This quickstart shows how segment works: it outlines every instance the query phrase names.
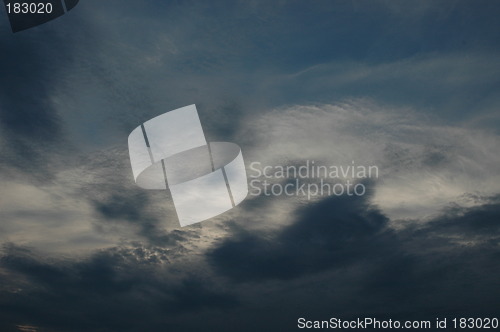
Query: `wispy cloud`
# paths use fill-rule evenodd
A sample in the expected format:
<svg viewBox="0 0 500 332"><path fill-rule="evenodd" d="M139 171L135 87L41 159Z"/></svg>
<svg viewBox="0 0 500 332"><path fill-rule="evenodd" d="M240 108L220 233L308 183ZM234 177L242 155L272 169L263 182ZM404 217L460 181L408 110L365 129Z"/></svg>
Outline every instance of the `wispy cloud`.
<svg viewBox="0 0 500 332"><path fill-rule="evenodd" d="M328 165L349 165L353 162L362 165L377 165L381 174L375 185L374 201L392 218L420 218L429 216L451 203L470 204L475 202L467 200L468 194L491 195L498 193L500 189L496 184L500 174L497 166L500 161L495 151L499 139L497 135L488 130L447 125L441 123L433 117L422 115L413 109L381 105L368 100L352 100L342 104L328 105L292 106L273 110L260 117L248 117L245 128L239 138L248 144L247 159L260 161L265 165L286 165L301 160L313 160Z"/></svg>

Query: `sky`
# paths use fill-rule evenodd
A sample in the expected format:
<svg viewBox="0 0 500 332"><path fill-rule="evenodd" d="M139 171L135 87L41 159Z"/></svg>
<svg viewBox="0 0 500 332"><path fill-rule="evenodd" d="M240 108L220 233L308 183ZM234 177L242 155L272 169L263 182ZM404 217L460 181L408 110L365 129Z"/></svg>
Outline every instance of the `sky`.
<svg viewBox="0 0 500 332"><path fill-rule="evenodd" d="M500 317L500 270L500 54L500 3L491 1L177 1L82 0L71 12L37 27L13 34L4 8L0 20L0 331L294 331L299 318L322 320L373 317L403 321L466 317ZM273 166L298 166L313 160L322 165L377 165L379 177L363 180L366 194L315 197L250 195L234 209L196 225L180 227L169 191L143 190L134 184L126 137L140 124L163 113L195 103L208 142L232 142L240 145L249 176L252 162ZM290 179L272 179L277 185Z"/></svg>

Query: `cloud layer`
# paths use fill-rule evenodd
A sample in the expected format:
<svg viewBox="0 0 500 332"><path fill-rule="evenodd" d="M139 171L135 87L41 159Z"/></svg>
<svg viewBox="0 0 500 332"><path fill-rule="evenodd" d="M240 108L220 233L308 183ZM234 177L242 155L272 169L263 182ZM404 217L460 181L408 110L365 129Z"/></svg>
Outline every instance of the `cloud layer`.
<svg viewBox="0 0 500 332"><path fill-rule="evenodd" d="M12 34L6 20L0 20L0 183L0 330L5 331L122 331L163 330L186 331L261 331L294 330L299 317L324 320L334 315L343 319L368 316L406 320L466 316L492 316L498 307L500 174L499 145L499 6L489 1L437 3L428 1L402 5L392 2L279 1L272 6L260 1L187 2L87 0L63 17L22 33ZM128 158L127 135L141 123L159 114L196 102L208 141L232 141L241 146L247 166L255 160L265 165L302 165L308 159L324 165L377 165L380 177L366 182L366 196L320 197L310 201L300 197L249 197L234 210L190 228L179 228L169 192L144 191L134 185Z"/></svg>

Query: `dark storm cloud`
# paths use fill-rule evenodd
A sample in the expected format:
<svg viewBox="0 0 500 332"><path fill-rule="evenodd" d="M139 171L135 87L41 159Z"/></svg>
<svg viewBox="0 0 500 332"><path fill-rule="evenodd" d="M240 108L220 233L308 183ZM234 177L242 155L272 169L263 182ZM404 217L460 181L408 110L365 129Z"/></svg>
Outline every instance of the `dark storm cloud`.
<svg viewBox="0 0 500 332"><path fill-rule="evenodd" d="M35 256L28 250L10 246L1 259L2 268L11 276L10 284L16 283L16 277L25 279L12 289L22 288L17 291L5 292L0 299L2 330L21 324L30 324L44 328L68 331L78 331L91 330L114 331L162 330L172 328L180 331L183 327L171 327L175 320L172 316L198 312L202 310L216 310L237 305L237 300L227 292L215 289L209 285L201 277L189 276L181 277L166 273L169 263L169 251L158 247L145 247L138 244L134 247L124 248L115 248L100 252L85 260L69 262L62 261L54 262Z"/></svg>
<svg viewBox="0 0 500 332"><path fill-rule="evenodd" d="M426 235L442 236L446 235L450 236L454 235L466 240L472 241L476 239L483 242L486 238L497 242L500 238L500 196L494 196L487 199L484 205L474 208L451 207L441 216L433 220L430 227L425 227L421 230L415 229L417 234L422 233ZM444 239L448 243L454 241L455 237Z"/></svg>
<svg viewBox="0 0 500 332"><path fill-rule="evenodd" d="M392 235L386 228L388 219L379 211L369 206L367 197L359 196L353 197L343 196L329 198L317 204L298 212L297 222L273 235L267 234L262 235L244 232L226 240L223 244L209 253L209 259L218 271L239 281L277 278L282 279L292 279L304 275L336 267L340 267L358 259L368 259L367 253L371 255L379 255L385 250L391 249Z"/></svg>
<svg viewBox="0 0 500 332"><path fill-rule="evenodd" d="M254 234L243 232L225 240L217 247L208 253L208 260L217 272L236 283L247 282L254 284L273 280L282 284L294 279L307 278L322 273L330 276L329 283L349 289L346 296L319 300L305 309L309 312L326 310L321 307L336 308L336 314L347 315L351 312L405 318L417 316L430 317L438 313L449 314L494 314L497 307L500 288L496 280L500 267L494 263L500 256L500 205L496 197L483 206L467 209L452 209L425 224L418 223L401 231L395 231L387 227L388 220L379 210L369 205L367 196L329 198L299 212L297 219L293 224L279 231ZM365 304L361 309L352 298L364 299ZM332 286L324 284L327 293ZM433 303L427 303L429 298L434 298Z"/></svg>
<svg viewBox="0 0 500 332"><path fill-rule="evenodd" d="M492 197L490 202L482 206L467 209L455 208L423 225L408 228L398 234L398 252L407 254L406 256L398 255L382 256L372 262L373 266L371 273L365 276L365 284L360 296L387 298L386 303L392 303L377 309L383 312L397 311L395 303L399 303L404 299L412 299L412 303L399 309L409 312L418 312L422 315L431 316L439 311L451 316L459 314L473 316L496 315L499 304L498 296L500 289L496 276L500 273L500 266L494 263L500 258L500 203L497 197ZM432 303L427 303L429 298L433 298Z"/></svg>
<svg viewBox="0 0 500 332"><path fill-rule="evenodd" d="M497 278L500 268L495 262L500 258L499 241L500 203L495 196L482 206L468 209L452 209L425 224L418 224L399 231L389 230L387 218L363 197L342 197L327 199L299 212L296 221L280 231L255 234L242 233L224 241L207 255L217 274L205 273L195 265L185 266L171 262L172 249L138 244L95 252L88 260L56 261L39 257L29 250L11 245L5 248L0 263L2 327L6 329L18 324L29 324L48 329L79 331L133 331L151 329L197 330L209 326L220 331L235 329L226 322L237 319L241 331L275 330L284 325L291 331L298 314L324 319L333 314L346 320L354 315L396 319L432 319L436 316L471 315L479 316L494 315L498 304L499 288ZM211 322L194 319L211 316ZM265 286L269 281L275 286L270 289Z"/></svg>

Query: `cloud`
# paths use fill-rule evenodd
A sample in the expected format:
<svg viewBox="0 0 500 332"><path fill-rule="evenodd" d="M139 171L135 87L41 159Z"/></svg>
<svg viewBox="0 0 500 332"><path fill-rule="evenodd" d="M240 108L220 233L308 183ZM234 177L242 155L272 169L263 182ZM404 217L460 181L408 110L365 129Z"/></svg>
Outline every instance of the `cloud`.
<svg viewBox="0 0 500 332"><path fill-rule="evenodd" d="M498 197L488 197L480 207L449 209L427 223L396 231L388 227L388 220L366 197L329 198L300 209L291 224L278 230L250 232L234 228L232 237L222 238L202 257L178 260L176 250L142 243L133 243L96 252L86 258L56 259L43 257L26 248L10 245L4 247L0 261L2 329L18 325L30 325L43 329L80 331L156 329L165 327L182 331L198 330L201 326L224 331L232 329L226 323L233 320L242 324L242 330L249 331L256 327L273 329L284 324L292 329L298 316L329 318L334 307L334 316L345 320L360 315L398 319L429 319L457 315L492 315L498 304L497 266L490 263L498 258L498 219L500 212ZM206 269L205 257L212 268Z"/></svg>
<svg viewBox="0 0 500 332"><path fill-rule="evenodd" d="M232 133L235 141L242 145L247 166L255 160L265 165L296 165L308 159L324 165L350 165L354 160L357 165L376 165L381 173L372 186L371 204L376 205L391 221L391 228L409 225L404 220L420 221L431 218L449 204L458 204L465 207L483 204L476 197L493 195L498 192L497 155L493 152L498 144L498 136L488 131L435 123L411 109L385 106L369 100L351 100L337 104L299 105L274 109L265 114L242 117L241 127ZM144 191L134 185L131 173L125 141L118 145L68 156L68 164L54 169L54 178L51 183L34 188L30 185L9 181L11 196L1 204L6 221L3 225L3 239L57 250L70 250L76 244L92 243L88 248L100 248L119 243L124 239L145 240L169 245L178 241L191 242L206 248L212 240L224 235L233 227L249 230L277 229L291 223L297 204L310 204L299 198L251 197L236 209L207 223L204 227L172 232L178 227L174 209L167 192ZM55 237L66 243L55 246L48 233L52 229ZM201 238L211 239L203 245ZM253 222L243 222L250 217Z"/></svg>
<svg viewBox="0 0 500 332"><path fill-rule="evenodd" d="M29 249L12 245L4 246L0 263L2 328L6 330L16 325L28 325L50 330L126 330L168 328L184 331L196 330L202 326L223 331L232 329L226 322L233 320L240 322L244 331L257 327L273 329L282 323L292 329L298 316L329 318L333 307L336 318L348 319L361 315L399 319L429 319L457 315L491 316L498 305L497 265L490 263L498 257L498 219L500 212L498 197L484 198L482 206L449 209L425 224L415 224L403 230L393 230L381 211L369 203L369 196L329 198L298 210L290 225L277 230L247 232L240 228L231 228L232 236L219 239L205 255L181 260L176 248L134 243L95 252L86 258L57 259L39 256Z"/></svg>
<svg viewBox="0 0 500 332"><path fill-rule="evenodd" d="M500 176L497 165L499 161L494 148L499 144L497 135L488 130L443 124L437 119L422 115L418 110L382 105L371 100L361 99L335 104L296 105L274 109L263 115L248 117L236 140L242 142L246 160L250 165L254 160L264 165L292 165L309 160L319 165L351 165L378 166L379 174L374 190L373 201L391 220L404 219L422 219L430 217L449 204L456 203L468 206L475 204L473 200L468 199L472 193L490 197L500 191L495 180ZM252 169L247 171L253 176Z"/></svg>
<svg viewBox="0 0 500 332"><path fill-rule="evenodd" d="M178 315L193 314L206 310L213 312L223 308L233 307L239 303L227 290L220 290L209 285L203 278L188 275L180 276L169 270L169 250L158 247L145 247L137 244L131 247L113 248L99 252L86 259L78 261L52 261L39 257L28 250L14 246L5 248L1 261L3 269L10 276L8 285L12 285L11 291L4 292L0 305L2 309L2 328L24 324L29 324L49 329L78 331L102 329L111 330L135 331L139 329L157 329L167 327L176 328ZM17 282L15 276L22 278L23 282Z"/></svg>
<svg viewBox="0 0 500 332"><path fill-rule="evenodd" d="M292 316L299 307L297 315L326 318L333 314L324 308L335 308L333 317L354 318L363 315L406 319L410 317L434 319L436 315L449 316L460 314L492 315L498 303L496 295L500 290L496 282L499 267L490 263L498 257L499 225L497 221L500 213L498 198L493 196L483 206L448 210L425 224L397 231L388 228L388 219L377 209L369 204L367 198L329 198L301 210L292 224L279 230L255 233L235 233L233 237L226 239L207 253L207 258L215 270L233 283L243 285L259 295L270 287L275 290L269 294L270 312L276 312L278 307ZM277 305L273 300L274 296L279 300Z"/></svg>
<svg viewBox="0 0 500 332"><path fill-rule="evenodd" d="M329 198L311 206L306 207L296 213L296 222L272 235L244 232L226 240L207 255L209 260L218 271L239 281L266 279L292 279L304 275L329 269L333 267L340 267L353 259L370 259L370 255L380 255L379 249L383 249L382 242L388 247L391 240L390 232L386 228L388 219L377 210L369 206L368 197L359 196L355 198L346 196ZM388 233L384 236L376 236L383 231Z"/></svg>
<svg viewBox="0 0 500 332"><path fill-rule="evenodd" d="M0 330L34 329L55 331L188 330L292 330L300 314L323 319L333 314L347 318L362 314L406 319L458 314L484 316L498 307L498 240L498 102L498 37L496 5L480 6L459 2L444 6L426 2L405 6L383 2L375 5L283 2L270 6L264 2L180 3L151 1L135 2L87 0L62 18L21 34L11 35L6 21L0 24L3 43L0 106L0 175L4 194L0 201L0 242L7 243L0 260ZM364 197L333 197L309 201L295 197L251 197L231 211L194 227L179 229L168 192L145 192L133 184L125 139L135 126L161 113L196 102L208 140L235 141L241 146L246 161L274 165L299 165L306 159L329 165L372 164L379 166L380 178L368 184L370 193Z"/></svg>
<svg viewBox="0 0 500 332"><path fill-rule="evenodd" d="M2 88L0 94L0 147L1 151L0 164L3 177L26 182L35 180L39 184L46 184L53 179L54 171L58 171L65 166L73 153L77 151L68 130L66 117L71 115L71 110L74 106L71 102L64 104L61 98L61 91L75 89L74 94L82 93L72 80L65 80L67 71L74 67L74 59L78 58L80 50L78 46L82 30L76 29L64 18L44 25L40 28L36 28L13 34L9 29L7 20L3 20L0 29L3 51L0 60L3 66L0 82Z"/></svg>

